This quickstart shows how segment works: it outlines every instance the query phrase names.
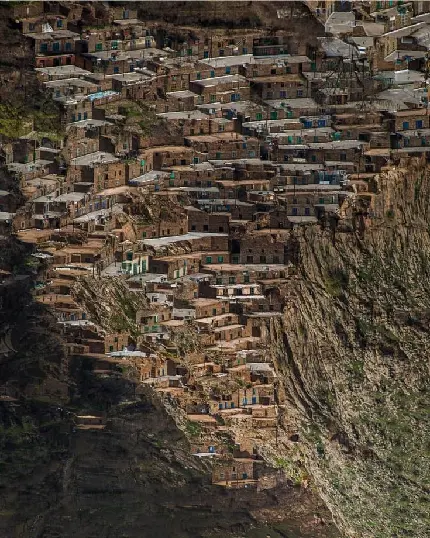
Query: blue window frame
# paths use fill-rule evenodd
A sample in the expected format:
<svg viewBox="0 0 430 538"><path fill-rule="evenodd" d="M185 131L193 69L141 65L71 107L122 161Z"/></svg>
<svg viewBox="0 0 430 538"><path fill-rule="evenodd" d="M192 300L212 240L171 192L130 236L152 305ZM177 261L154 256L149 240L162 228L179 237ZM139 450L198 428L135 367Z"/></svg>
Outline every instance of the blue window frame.
<svg viewBox="0 0 430 538"><path fill-rule="evenodd" d="M409 128L409 123L408 121L404 121L402 125L402 126L404 130L408 130Z"/></svg>
<svg viewBox="0 0 430 538"><path fill-rule="evenodd" d="M58 42L54 42L53 45L53 50L54 52L58 52L60 49L60 43Z"/></svg>
<svg viewBox="0 0 430 538"><path fill-rule="evenodd" d="M226 66L225 71L226 74L230 74L231 70L231 67L230 66Z"/></svg>
<svg viewBox="0 0 430 538"><path fill-rule="evenodd" d="M423 120L416 120L416 128L419 129L423 128Z"/></svg>

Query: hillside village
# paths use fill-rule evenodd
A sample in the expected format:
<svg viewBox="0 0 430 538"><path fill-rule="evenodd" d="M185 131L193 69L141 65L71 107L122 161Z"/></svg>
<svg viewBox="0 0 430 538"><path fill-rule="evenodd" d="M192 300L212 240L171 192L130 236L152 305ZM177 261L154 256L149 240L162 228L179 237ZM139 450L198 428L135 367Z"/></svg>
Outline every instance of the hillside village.
<svg viewBox="0 0 430 538"><path fill-rule="evenodd" d="M321 27L321 36L307 42L292 31L265 33L262 29L229 31L200 28L174 33L155 20L144 21L132 4L19 2L12 7L10 24L19 29L33 55L33 67L44 93L60 113L57 132L39 132L31 122L22 122L15 136L0 133L0 162L19 190L0 184L0 233L33 246L32 262L38 277L32 293L36 301L52 307L67 344L69 363L86 363L97 377L132 375L139 387L150 386L165 401L190 439L192 454L213 460L213 483L227 488L260 487L266 478L260 467L265 444L277 437L279 417L284 415L286 395L281 392L270 356L271 334L289 301L288 288L298 262L291 233L298 226L320 226L358 234L375 221L374 195L377 190L376 174L406 156L417 156L427 160L430 153L430 130L428 109L430 2L317 0L302 2ZM108 280L124 298L122 313L111 312L108 327L92 305ZM89 431L106 428L106 415L83 412L76 417L76 428ZM2 269L0 286L7 286L21 276ZM292 423L288 437L292 444L299 440ZM290 9L278 10L279 20L290 15ZM17 395L5 391L2 398L12 400Z"/></svg>

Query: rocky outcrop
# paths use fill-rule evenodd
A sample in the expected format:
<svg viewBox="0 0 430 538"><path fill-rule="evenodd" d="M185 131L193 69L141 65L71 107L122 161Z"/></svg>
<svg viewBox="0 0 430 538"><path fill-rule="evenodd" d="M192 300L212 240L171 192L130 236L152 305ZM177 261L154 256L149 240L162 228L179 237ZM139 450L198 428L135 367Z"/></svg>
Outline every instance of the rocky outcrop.
<svg viewBox="0 0 430 538"><path fill-rule="evenodd" d="M295 260L299 277L290 282L288 303L281 323L272 327L272 352L288 403L289 428L293 415L300 432L300 452L322 496L333 511L336 521L346 536L363 537L426 536L428 529L428 485L430 481L430 462L428 451L430 428L428 417L429 400L428 322L430 310L430 294L427 282L430 269L430 237L429 232L430 172L423 162L411 161L405 167L393 167L380 175L373 205L373 217L363 234L330 232L316 227L301 228L292 233L291 241L295 244ZM291 448L285 443L285 455L291 454Z"/></svg>

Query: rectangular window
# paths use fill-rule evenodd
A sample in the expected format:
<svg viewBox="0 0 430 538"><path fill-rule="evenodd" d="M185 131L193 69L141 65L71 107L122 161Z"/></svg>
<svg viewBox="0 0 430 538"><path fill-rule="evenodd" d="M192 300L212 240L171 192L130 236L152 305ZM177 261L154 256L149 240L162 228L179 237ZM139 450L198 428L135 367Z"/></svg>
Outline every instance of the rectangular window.
<svg viewBox="0 0 430 538"><path fill-rule="evenodd" d="M119 74L119 67L115 66L113 69L114 74Z"/></svg>
<svg viewBox="0 0 430 538"><path fill-rule="evenodd" d="M225 71L226 74L230 74L231 70L231 67L230 66L226 66Z"/></svg>
<svg viewBox="0 0 430 538"><path fill-rule="evenodd" d="M247 49L248 48L244 47L242 49L242 54L247 54Z"/></svg>
<svg viewBox="0 0 430 538"><path fill-rule="evenodd" d="M212 262L212 258L211 256L207 256L206 258L206 262L207 264L211 264Z"/></svg>
<svg viewBox="0 0 430 538"><path fill-rule="evenodd" d="M72 44L69 42L68 41L65 45L65 50L67 51L71 51L72 49Z"/></svg>
<svg viewBox="0 0 430 538"><path fill-rule="evenodd" d="M409 128L409 123L408 121L404 121L402 125L404 130L408 130Z"/></svg>
<svg viewBox="0 0 430 538"><path fill-rule="evenodd" d="M210 102L213 103L216 101L216 95L210 95Z"/></svg>
<svg viewBox="0 0 430 538"><path fill-rule="evenodd" d="M96 51L102 51L103 49L103 43L99 42L101 43L96 43L96 46L95 47Z"/></svg>
<svg viewBox="0 0 430 538"><path fill-rule="evenodd" d="M297 97L302 97L303 95L303 89L298 89L297 92Z"/></svg>
<svg viewBox="0 0 430 538"><path fill-rule="evenodd" d="M229 284L235 284L236 282L236 277L234 276L230 276L229 279Z"/></svg>
<svg viewBox="0 0 430 538"><path fill-rule="evenodd" d="M112 41L111 44L111 49L116 50L118 49L118 41Z"/></svg>
<svg viewBox="0 0 430 538"><path fill-rule="evenodd" d="M58 19L57 22L57 26L58 28L62 28L63 26L63 21L60 19Z"/></svg>
<svg viewBox="0 0 430 538"><path fill-rule="evenodd" d="M40 46L40 51L43 52L47 52L48 48L47 44L46 43L42 43Z"/></svg>
<svg viewBox="0 0 430 538"><path fill-rule="evenodd" d="M287 92L283 90L281 91L280 92L280 98L287 98Z"/></svg>
<svg viewBox="0 0 430 538"><path fill-rule="evenodd" d="M423 120L416 120L416 128L419 129L423 128Z"/></svg>
<svg viewBox="0 0 430 538"><path fill-rule="evenodd" d="M224 56L224 51L225 50L221 49L219 51L219 56Z"/></svg>
<svg viewBox="0 0 430 538"><path fill-rule="evenodd" d="M223 263L223 256L218 256L218 263Z"/></svg>
<svg viewBox="0 0 430 538"><path fill-rule="evenodd" d="M256 121L261 121L263 117L262 113L257 113L256 116Z"/></svg>
<svg viewBox="0 0 430 538"><path fill-rule="evenodd" d="M199 72L198 71L196 75L197 79L197 80L201 80L201 73Z"/></svg>
<svg viewBox="0 0 430 538"><path fill-rule="evenodd" d="M210 71L210 77L213 78L215 77L215 71Z"/></svg>
<svg viewBox="0 0 430 538"><path fill-rule="evenodd" d="M209 51L204 51L204 57L205 59L209 57Z"/></svg>
<svg viewBox="0 0 430 538"><path fill-rule="evenodd" d="M216 152L216 159L219 160L221 159L221 154L220 152Z"/></svg>

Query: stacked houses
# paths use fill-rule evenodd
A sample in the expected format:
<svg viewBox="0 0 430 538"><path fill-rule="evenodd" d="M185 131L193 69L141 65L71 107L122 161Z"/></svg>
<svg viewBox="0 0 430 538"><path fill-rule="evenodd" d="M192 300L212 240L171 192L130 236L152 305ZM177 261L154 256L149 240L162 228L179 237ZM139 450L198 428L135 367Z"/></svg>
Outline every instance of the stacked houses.
<svg viewBox="0 0 430 538"><path fill-rule="evenodd" d="M276 430L283 402L269 352L272 330L283 314L296 261L288 240L294 227L320 225L341 218L352 204L364 203L366 222L372 224L374 177L389 164L408 154L429 160L428 55L430 28L429 2L348 2L349 11L336 12L335 2L306 2L326 30L325 36L308 42L289 32L264 35L261 29L228 33L202 28L183 41L168 36L162 26L139 19L137 8L101 4L89 15L81 3L58 4L58 11L39 2L13 4L11 17L34 52L34 68L43 90L59 111L59 135L36 132L30 123L20 138L1 137L0 158L24 196L19 202L12 191L0 190L0 229L34 245L36 258L43 259L45 267L34 290L35 299L52 307L64 332L69 356L89 359L96 376L116 376L124 366L133 368L139 381L178 403L195 455L215 457L213 483L229 487L255 486L261 477L258 446ZM148 304L137 312L133 331L102 331L73 290L82 279L118 279ZM97 418L82 416L81 425L86 429L103 427ZM227 433L233 441L228 450L222 440ZM5 275L1 285L14 276Z"/></svg>

